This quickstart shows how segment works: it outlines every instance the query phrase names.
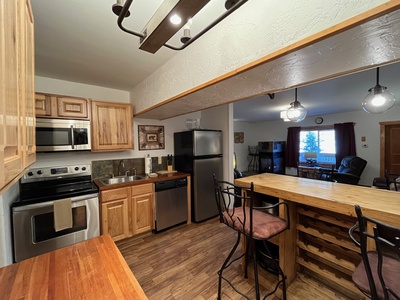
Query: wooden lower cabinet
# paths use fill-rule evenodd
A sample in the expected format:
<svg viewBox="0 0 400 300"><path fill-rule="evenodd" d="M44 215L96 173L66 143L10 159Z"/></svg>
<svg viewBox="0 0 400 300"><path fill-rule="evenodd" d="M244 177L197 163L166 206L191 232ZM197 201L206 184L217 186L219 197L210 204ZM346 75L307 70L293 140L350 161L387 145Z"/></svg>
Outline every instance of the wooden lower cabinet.
<svg viewBox="0 0 400 300"><path fill-rule="evenodd" d="M102 204L102 222L103 234L110 234L114 241L117 241L126 238L130 236L129 232L128 217L128 199L121 199L103 203Z"/></svg>
<svg viewBox="0 0 400 300"><path fill-rule="evenodd" d="M132 208L131 213L132 219L132 234L137 234L153 230L154 219L153 208L153 184L150 183L137 186L131 187L132 201L131 200Z"/></svg>
<svg viewBox="0 0 400 300"><path fill-rule="evenodd" d="M110 234L114 241L117 241L126 238L130 236L129 223L128 211L128 207L130 199L130 188L119 188L115 189L101 192L100 196L102 205L101 206L102 234Z"/></svg>
<svg viewBox="0 0 400 300"><path fill-rule="evenodd" d="M102 226L101 230L102 234L110 234L114 241L125 239L134 235L150 231L153 229L154 220L153 213L153 184L151 183L129 187L119 188L100 192L101 208L101 222Z"/></svg>

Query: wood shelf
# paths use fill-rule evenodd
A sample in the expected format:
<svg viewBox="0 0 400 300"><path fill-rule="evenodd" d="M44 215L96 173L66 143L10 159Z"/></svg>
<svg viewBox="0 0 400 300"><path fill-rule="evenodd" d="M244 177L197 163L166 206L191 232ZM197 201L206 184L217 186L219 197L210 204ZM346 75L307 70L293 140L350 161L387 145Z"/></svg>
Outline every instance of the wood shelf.
<svg viewBox="0 0 400 300"><path fill-rule="evenodd" d="M344 259L339 258L330 252L321 250L318 248L312 245L308 245L301 241L297 241L299 242L297 244L299 248L304 250L309 253L315 258L320 260L332 266L335 266L343 272L350 276L351 276L354 271L356 267L356 265L351 261Z"/></svg>
<svg viewBox="0 0 400 300"><path fill-rule="evenodd" d="M344 288L343 294L352 294L358 297L350 297L353 299L366 299L365 297L351 281L343 277L337 272L331 271L333 270L326 266L322 267L311 261L307 261L301 257L297 257L297 263L305 268L306 268L319 275L326 280L327 284L330 281L343 288Z"/></svg>
<svg viewBox="0 0 400 300"><path fill-rule="evenodd" d="M340 245L340 246L351 250L355 252L360 252L359 248L358 248L349 240L340 239L336 236L332 234L324 232L320 232L322 231L317 229L311 228L307 228L306 226L299 224L297 227L298 231L306 233L326 241L328 241L334 244Z"/></svg>

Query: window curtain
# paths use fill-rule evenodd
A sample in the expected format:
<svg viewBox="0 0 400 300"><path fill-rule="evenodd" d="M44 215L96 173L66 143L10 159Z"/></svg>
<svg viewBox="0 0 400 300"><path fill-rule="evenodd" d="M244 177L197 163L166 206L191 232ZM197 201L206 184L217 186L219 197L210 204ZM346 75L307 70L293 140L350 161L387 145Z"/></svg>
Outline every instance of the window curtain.
<svg viewBox="0 0 400 300"><path fill-rule="evenodd" d="M297 168L299 159L300 143L300 135L301 127L288 127L287 142L286 164L287 167L292 167Z"/></svg>
<svg viewBox="0 0 400 300"><path fill-rule="evenodd" d="M334 124L335 137L336 151L336 168L339 167L342 160L345 156L355 156L356 154L355 136L354 131L354 123L346 123Z"/></svg>

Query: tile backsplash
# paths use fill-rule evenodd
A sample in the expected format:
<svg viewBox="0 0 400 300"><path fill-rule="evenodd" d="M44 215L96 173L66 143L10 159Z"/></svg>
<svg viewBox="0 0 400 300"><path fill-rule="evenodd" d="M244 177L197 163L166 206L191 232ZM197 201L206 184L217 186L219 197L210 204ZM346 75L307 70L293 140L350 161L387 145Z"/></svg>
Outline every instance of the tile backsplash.
<svg viewBox="0 0 400 300"><path fill-rule="evenodd" d="M144 175L145 173L144 158L133 158L131 159L103 160L97 161L92 161L92 178L96 179L115 176L125 175L128 170L130 176L134 174L134 169L136 169L136 175ZM162 159L162 163L158 165L158 157L152 157L152 172L155 172L163 170L167 170L167 158L165 155Z"/></svg>

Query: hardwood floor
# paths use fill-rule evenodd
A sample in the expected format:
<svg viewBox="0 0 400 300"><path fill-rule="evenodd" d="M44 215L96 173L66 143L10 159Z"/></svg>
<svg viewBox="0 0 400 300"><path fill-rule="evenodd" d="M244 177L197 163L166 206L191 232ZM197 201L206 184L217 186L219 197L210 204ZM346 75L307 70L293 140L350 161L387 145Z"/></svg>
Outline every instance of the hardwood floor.
<svg viewBox="0 0 400 300"><path fill-rule="evenodd" d="M215 218L204 222L179 226L157 234L150 234L117 242L117 245L147 296L151 300L191 300L196 299L201 300L216 299L218 277L217 272L236 239L236 233L225 225L219 223L219 219ZM288 300L318 299L342 299L336 294L304 276L300 276L288 289ZM224 273L234 284L237 289L254 299L253 279L244 279L240 265L240 259L229 268ZM223 292L222 299L244 299L240 295L233 291L227 283L223 281L222 288ZM240 256L240 245L235 255ZM265 294L266 290L261 287L261 293ZM277 300L277 297L272 296L268 299Z"/></svg>

